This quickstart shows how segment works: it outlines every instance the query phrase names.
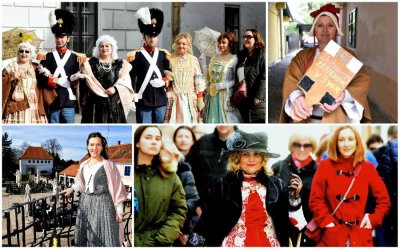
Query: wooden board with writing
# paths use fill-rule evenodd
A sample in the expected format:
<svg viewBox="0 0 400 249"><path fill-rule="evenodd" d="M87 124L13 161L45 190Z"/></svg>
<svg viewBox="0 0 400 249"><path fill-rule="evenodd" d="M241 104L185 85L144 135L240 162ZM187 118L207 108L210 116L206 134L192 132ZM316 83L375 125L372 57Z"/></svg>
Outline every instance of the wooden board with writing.
<svg viewBox="0 0 400 249"><path fill-rule="evenodd" d="M321 103L325 103L332 105L337 97L341 94L357 73L361 68L363 64L351 54L341 47L335 42L331 40L325 48L314 60L312 64L307 71L298 84L298 85L305 95L305 100L308 105L312 105Z"/></svg>

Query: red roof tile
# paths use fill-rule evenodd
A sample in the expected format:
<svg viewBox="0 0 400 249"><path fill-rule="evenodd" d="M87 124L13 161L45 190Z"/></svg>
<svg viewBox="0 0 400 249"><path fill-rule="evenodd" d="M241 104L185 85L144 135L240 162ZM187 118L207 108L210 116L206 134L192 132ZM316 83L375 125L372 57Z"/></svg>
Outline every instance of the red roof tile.
<svg viewBox="0 0 400 249"><path fill-rule="evenodd" d="M60 172L57 174L62 175L66 174L67 176L71 176L75 177L78 171L80 165L78 164L71 164L71 165Z"/></svg>
<svg viewBox="0 0 400 249"><path fill-rule="evenodd" d="M50 154L41 147L37 147L29 146L23 155L22 155L20 159L32 159L49 160L53 160L53 158L49 155Z"/></svg>

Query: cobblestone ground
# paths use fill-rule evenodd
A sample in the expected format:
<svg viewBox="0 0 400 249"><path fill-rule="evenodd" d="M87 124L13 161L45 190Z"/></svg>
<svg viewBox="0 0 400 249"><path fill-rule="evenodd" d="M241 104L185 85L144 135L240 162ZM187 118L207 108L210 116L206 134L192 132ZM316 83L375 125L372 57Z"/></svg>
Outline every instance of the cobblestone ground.
<svg viewBox="0 0 400 249"><path fill-rule="evenodd" d="M292 58L296 55L298 51L295 51L285 56L284 59L277 63L268 67L268 123L279 123L279 116L282 103L282 92L284 73L286 69L289 65ZM369 105L371 110L371 114L373 118L373 123L397 123L394 119L376 103L371 99L369 97Z"/></svg>

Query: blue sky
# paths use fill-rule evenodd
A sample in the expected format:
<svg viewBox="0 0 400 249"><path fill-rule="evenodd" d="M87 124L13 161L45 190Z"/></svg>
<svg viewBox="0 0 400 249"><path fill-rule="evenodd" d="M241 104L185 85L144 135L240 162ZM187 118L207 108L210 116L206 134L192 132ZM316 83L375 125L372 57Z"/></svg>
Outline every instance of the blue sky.
<svg viewBox="0 0 400 249"><path fill-rule="evenodd" d="M39 146L47 140L57 138L63 149L61 154L61 158L67 160L71 159L74 160L80 160L86 153L86 140L88 135L92 132L99 132L106 137L109 145L116 145L118 140L123 144L128 143L132 143L132 126L128 125L53 125L31 126L26 126L20 125L16 126L2 125L2 135L6 132L8 133L10 139L12 139L12 147L19 148L22 143L26 142L33 146Z"/></svg>

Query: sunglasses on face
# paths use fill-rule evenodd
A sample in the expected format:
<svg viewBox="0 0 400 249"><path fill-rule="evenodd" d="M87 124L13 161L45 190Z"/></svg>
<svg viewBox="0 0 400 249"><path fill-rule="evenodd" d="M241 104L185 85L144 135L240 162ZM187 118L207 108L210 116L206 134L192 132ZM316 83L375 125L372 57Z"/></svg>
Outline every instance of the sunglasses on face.
<svg viewBox="0 0 400 249"><path fill-rule="evenodd" d="M243 39L249 40L255 37L251 35L243 35Z"/></svg>
<svg viewBox="0 0 400 249"><path fill-rule="evenodd" d="M312 144L308 144L307 142L307 144L293 143L293 146L298 149L300 149L302 146L304 149L308 149L312 148Z"/></svg>
<svg viewBox="0 0 400 249"><path fill-rule="evenodd" d="M28 54L31 52L28 50L21 50L23 49L19 50L20 55L21 54L26 53L24 54Z"/></svg>

